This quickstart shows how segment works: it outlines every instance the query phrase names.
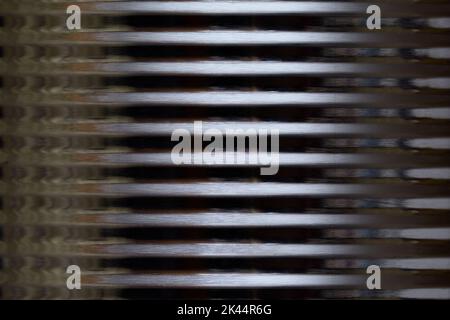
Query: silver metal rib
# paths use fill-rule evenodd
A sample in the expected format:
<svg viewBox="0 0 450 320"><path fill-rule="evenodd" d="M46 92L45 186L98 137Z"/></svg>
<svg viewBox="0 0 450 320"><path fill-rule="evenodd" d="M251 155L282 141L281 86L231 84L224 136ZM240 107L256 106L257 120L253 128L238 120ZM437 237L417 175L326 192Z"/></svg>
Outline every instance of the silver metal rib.
<svg viewBox="0 0 450 320"><path fill-rule="evenodd" d="M424 214L420 215L404 214L346 214L338 213L328 214L316 212L312 213L291 213L223 212L175 213L168 213L164 214L151 212L145 213L135 213L131 212L125 213L110 212L101 213L91 212L86 214L74 213L65 217L55 214L46 216L37 214L34 218L23 222L31 225L35 224L46 225L79 225L95 227L101 226L146 228L150 227L167 228L248 228L274 228L285 227L290 228L294 227L313 228L338 228L347 227L351 228L362 227L382 227L401 228L446 226L450 224L445 214Z"/></svg>
<svg viewBox="0 0 450 320"><path fill-rule="evenodd" d="M208 107L267 107L271 106L298 107L304 106L313 107L348 107L357 106L365 108L374 107L393 107L412 108L423 107L434 108L438 106L447 107L450 96L444 94L378 93L368 93L290 92L265 91L259 92L237 91L173 92L119 92L89 91L82 93L71 93L49 94L43 92L38 96L18 96L13 100L6 94L0 96L0 102L4 103L8 101L9 105L15 105L26 104L30 106L53 106L62 104L69 106L95 105L100 106L124 106L128 105L139 106L163 106L168 107L175 106Z"/></svg>
<svg viewBox="0 0 450 320"><path fill-rule="evenodd" d="M313 1L309 2L291 1L263 1L259 2L251 1L190 1L181 2L179 1L169 2L156 1L150 2L131 2L95 3L87 4L86 9L95 12L97 11L111 13L117 12L124 13L176 14L239 15L251 14L262 15L266 14L275 15L279 14L302 15L331 14L352 14L359 15L367 9L367 3L361 2L346 3L334 2L321 2ZM388 16L418 16L417 12L421 12L421 16L450 14L450 6L442 5L424 4L420 3L418 4L410 4L406 10L399 4L383 4L383 8L388 12Z"/></svg>
<svg viewBox="0 0 450 320"><path fill-rule="evenodd" d="M351 287L360 286L362 281L362 277L355 275L325 275L303 274L272 274L268 273L264 274L240 273L195 273L186 275L174 274L139 274L95 275L89 276L86 280L86 286L140 287L167 288L290 288L301 287L310 288Z"/></svg>
<svg viewBox="0 0 450 320"><path fill-rule="evenodd" d="M319 77L328 76L371 76L394 77L422 77L431 76L436 77L449 75L450 71L450 66L437 64L397 63L362 63L299 62L265 61L202 61L180 62L133 62L95 61L91 60L81 61L69 61L50 63L34 63L18 61L13 64L7 64L0 60L0 74L18 74L30 75L34 74L51 75L98 75L111 76L126 75L193 76L315 76Z"/></svg>
<svg viewBox="0 0 450 320"><path fill-rule="evenodd" d="M11 252L0 252L2 255L11 257L23 254L34 256L77 257L81 258L96 257L112 259L117 258L181 258L204 259L232 258L241 259L264 258L314 258L318 259L339 258L396 258L419 257L445 257L447 253L445 246L437 244L391 243L365 244L320 244L312 243L302 244L266 242L262 243L228 242L201 242L185 241L181 243L175 242L117 243L90 242L78 243L74 241L68 242L66 248L62 248L49 241L44 241L33 246L26 242L17 245L19 251Z"/></svg>
<svg viewBox="0 0 450 320"><path fill-rule="evenodd" d="M201 134L205 131L213 129L221 131L225 135L248 136L255 136L260 130L266 130L270 133L275 132L282 136L317 137L332 137L357 136L409 138L422 137L439 137L450 136L450 130L446 124L439 125L435 124L431 125L423 124L385 124L325 123L297 123L260 121L256 122L244 121L207 121L196 124L192 122L160 122L138 123L134 122L116 123L106 123L74 121L75 122L63 123L23 124L20 129L10 130L11 123L7 126L0 125L0 129L5 136L14 135L28 135L32 134L36 136L55 135L84 135L88 134L94 136L99 135L122 136L138 135L153 136L170 136L177 129L186 131L193 135ZM15 127L18 125L12 123Z"/></svg>
<svg viewBox="0 0 450 320"><path fill-rule="evenodd" d="M94 2L83 2L78 4L85 14L103 14L114 15L137 14L162 15L229 15L233 16L246 15L354 15L359 16L365 12L368 5L368 2L356 2L346 3L327 1L320 2L316 1L193 1L118 1L111 2L98 1ZM450 8L445 4L409 3L406 7L400 3L387 3L381 4L388 17L414 17L441 16L450 13ZM68 6L64 3L50 3L42 1L26 1L19 7L11 7L4 3L0 8L6 12L34 14L39 7L41 14L58 14Z"/></svg>
<svg viewBox="0 0 450 320"><path fill-rule="evenodd" d="M55 46L69 43L76 45L100 44L106 46L148 45L161 46L183 45L188 46L273 46L286 45L309 46L345 46L396 47L419 47L450 46L450 39L444 34L417 32L393 32L387 33L349 32L336 32L260 31L231 30L223 31L210 30L188 31L138 31L96 31L92 30L75 33L59 32L44 32L37 34L30 32L23 32L19 38L14 32L8 33L0 30L0 44L13 43L17 45L51 45Z"/></svg>
<svg viewBox="0 0 450 320"><path fill-rule="evenodd" d="M292 153L281 152L279 155L279 166L288 166L323 167L357 167L380 168L412 168L441 167L448 165L448 159L440 155L433 155L417 154L417 152L401 153L398 154L392 153ZM105 167L125 167L134 165L156 167L161 166L170 167L175 166L171 158L170 152L90 152L86 151L76 152L71 151L63 154L57 152L43 153L32 153L20 152L21 157L17 157L11 165L24 166L39 166L43 163L53 166L60 166L75 167L82 166ZM178 166L195 167L209 166L216 167L221 167L225 166L234 167L254 167L256 164L248 163L239 163L233 164L221 163L209 164L187 163L183 163ZM245 154L236 152L230 153L224 152L224 155L233 154L233 159ZM194 159L195 153L187 154L187 158ZM0 158L6 158L7 155L0 153Z"/></svg>
<svg viewBox="0 0 450 320"><path fill-rule="evenodd" d="M339 198L362 198L366 197L377 198L393 197L398 198L410 198L412 194L416 198L438 198L448 194L448 188L444 185L397 183L363 184L303 183L289 183L261 182L257 183L239 182L192 182L190 183L93 183L67 184L59 186L55 185L29 184L21 186L16 192L21 195L76 196L130 197L198 197L202 198L215 197L235 197L239 198L262 197ZM2 183L0 191L3 195L7 191L6 186Z"/></svg>

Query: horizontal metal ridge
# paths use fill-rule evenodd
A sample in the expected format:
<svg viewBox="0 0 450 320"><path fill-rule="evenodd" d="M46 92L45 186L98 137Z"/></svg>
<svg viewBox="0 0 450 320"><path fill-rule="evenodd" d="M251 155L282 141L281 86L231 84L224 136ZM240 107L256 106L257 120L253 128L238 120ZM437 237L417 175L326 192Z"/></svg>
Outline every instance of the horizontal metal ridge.
<svg viewBox="0 0 450 320"><path fill-rule="evenodd" d="M301 62L265 61L248 61L236 60L175 62L171 61L148 62L132 61L115 62L98 60L73 61L69 60L51 63L45 62L35 63L30 60L18 60L12 63L5 63L0 60L0 74L16 74L31 75L36 74L48 76L55 75L102 75L107 76L128 75L193 76L316 76L371 76L394 77L425 77L430 76L435 77L446 76L450 75L450 69L449 65L420 63L363 63Z"/></svg>
<svg viewBox="0 0 450 320"><path fill-rule="evenodd" d="M393 108L414 108L418 107L429 108L435 108L439 106L448 107L450 96L445 94L399 93L344 93L322 92L290 92L268 91L187 91L165 92L107 92L103 90L93 90L81 93L72 92L51 94L43 91L38 94L22 95L17 95L12 99L0 89L0 103L11 105L63 105L67 106L92 105L124 106L128 105L139 106L166 106L227 107L270 107L274 106L295 107L301 106L316 107L330 106L335 107L347 107L356 106L368 108L373 107L385 108L387 104Z"/></svg>
<svg viewBox="0 0 450 320"><path fill-rule="evenodd" d="M88 274L83 284L87 287L109 287L152 288L206 288L229 289L234 288L238 289L251 288L261 289L268 288L290 289L288 288L335 289L351 288L367 290L367 276L355 274L321 274L311 273L307 274L289 273L248 272L212 272L176 273L121 273L103 275L97 274ZM439 283L438 277L419 273L414 275L402 272L396 273L385 272L383 278L383 292L379 296L394 297L398 295L409 297L427 296L427 292L414 291L414 288L442 288L448 292L446 281ZM390 291L400 288L412 288L409 290ZM346 295L351 294L347 291Z"/></svg>
<svg viewBox="0 0 450 320"><path fill-rule="evenodd" d="M279 166L286 166L331 167L341 167L400 168L404 169L420 167L440 167L448 165L448 157L440 155L428 155L413 153L401 153L397 154L393 153L293 153L281 152L279 156ZM25 153L21 156L15 158L13 163L8 163L8 165L17 166L41 166L45 165L54 166L92 166L97 167L120 166L120 167L137 165L150 166L174 166L170 152L119 152L115 153L111 152L92 152L87 151L76 153L53 153L49 154L41 153ZM251 167L255 165L250 163L246 164L217 164L209 164L208 166L230 166L243 167L247 166ZM192 163L193 164L179 164L179 166L204 166L204 165ZM7 155L0 152L0 159L6 159ZM195 154L191 154L188 158L192 158ZM237 156L238 152L232 153Z"/></svg>
<svg viewBox="0 0 450 320"><path fill-rule="evenodd" d="M45 31L39 33L27 31L21 32L19 38L17 33L13 30L9 32L0 31L0 45L32 45L60 45L69 44L73 46L87 44L116 46L137 44L146 45L164 46L177 45L200 46L272 46L287 45L310 46L328 46L391 47L395 48L408 47L420 48L441 46L450 46L450 39L446 34L429 32L416 32L412 31L375 33L371 32L333 32L253 30L228 30L224 31L214 30L179 31L106 31L86 30L74 33L67 32Z"/></svg>
<svg viewBox="0 0 450 320"><path fill-rule="evenodd" d="M310 228L341 228L345 227L350 228L364 227L373 228L398 228L403 229L415 227L440 227L449 226L450 224L445 214L405 214L391 213L387 214L379 213L354 214L309 212L302 213L248 212L207 212L185 213L157 213L153 212L143 213L132 212L124 213L103 213L87 212L89 213L53 214L43 216L35 214L34 220L23 221L23 225L87 226L95 227L99 226L147 228L151 227L164 228L278 228L282 227L291 228L295 227Z"/></svg>
<svg viewBox="0 0 450 320"><path fill-rule="evenodd" d="M28 183L14 189L16 195L79 196L128 197L231 197L239 198L260 197L295 197L318 198L360 198L387 198L438 198L448 195L448 186L442 185L411 183L350 184L320 183L289 183L267 182L197 182L175 183L88 183L66 184L38 184ZM6 185L2 184L0 190L1 194L7 193Z"/></svg>
<svg viewBox="0 0 450 320"><path fill-rule="evenodd" d="M319 259L342 258L415 258L426 257L435 258L448 256L448 250L446 250L445 242L426 242L416 243L412 241L402 241L394 242L387 240L369 243L364 243L362 239L359 244L325 243L287 243L265 242L243 242L191 241L187 240L140 242L136 243L128 242L120 243L120 240L86 241L78 241L62 240L67 243L64 247L57 241L51 239L32 244L28 241L16 241L16 251L0 250L0 256L7 257L18 255L49 257L86 257L118 259L116 258L184 258L207 259L232 258L241 259L264 258L304 258Z"/></svg>
<svg viewBox="0 0 450 320"><path fill-rule="evenodd" d="M139 14L160 15L245 15L340 15L365 16L366 8L371 4L365 1L345 3L334 1L277 1L272 0L268 1L108 1L84 1L78 4L84 14L98 14L121 15ZM410 3L406 5L402 3L378 3L386 13L386 17L418 17L439 16L450 14L450 6L443 3L436 4L424 3ZM19 7L6 4L0 5L0 9L6 13L51 14L59 14L70 2L49 3L41 0L27 1L21 1L25 2Z"/></svg>
<svg viewBox="0 0 450 320"><path fill-rule="evenodd" d="M0 122L0 131L4 136L15 135L37 135L41 136L50 135L87 135L94 136L99 135L122 136L138 135L153 136L170 136L177 129L186 131L193 135L201 134L210 129L219 130L225 134L239 136L256 135L259 130L267 130L268 135L273 131L282 136L323 137L362 136L379 137L411 138L416 137L439 137L450 136L450 128L445 124L398 123L394 124L374 123L312 123L261 121L204 121L194 127L194 122L152 122L140 123L136 122L108 123L74 121L70 123L13 123L13 125Z"/></svg>
<svg viewBox="0 0 450 320"><path fill-rule="evenodd" d="M365 284L365 278L358 275L326 274L304 274L270 273L251 273L247 272L235 273L227 273L223 272L213 273L203 272L205 273L173 274L131 274L87 275L83 283L86 287L97 286L130 287L174 288L302 288L325 288L348 287L359 287Z"/></svg>
<svg viewBox="0 0 450 320"><path fill-rule="evenodd" d="M448 255L445 245L433 244L397 243L373 244L302 244L268 243L264 242L258 243L250 243L228 242L224 243L204 242L192 242L184 241L179 243L135 243L113 244L95 244L75 245L73 254L69 252L64 254L72 255L90 255L110 257L141 257L216 258L249 258L266 257L270 258L283 257L308 257L312 258L351 257L375 257L390 258L413 257L424 257L429 256L436 257Z"/></svg>

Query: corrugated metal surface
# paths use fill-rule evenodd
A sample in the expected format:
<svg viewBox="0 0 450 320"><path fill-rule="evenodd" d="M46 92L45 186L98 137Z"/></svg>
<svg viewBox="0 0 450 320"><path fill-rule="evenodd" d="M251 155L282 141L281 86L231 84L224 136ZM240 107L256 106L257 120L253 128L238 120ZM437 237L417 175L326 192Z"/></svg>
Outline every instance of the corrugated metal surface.
<svg viewBox="0 0 450 320"><path fill-rule="evenodd" d="M366 30L367 2L281 1L88 1L1 0L0 9L0 91L2 148L0 155L2 163L0 234L0 298L49 298L449 298L450 278L449 228L450 68L450 4L446 1L376 1L382 10L382 30ZM204 128L276 129L280 130L280 170L275 176L261 176L258 167L252 164L174 165L170 156L172 131L180 127L192 131L192 122L202 120ZM82 290L69 291L66 287L66 266L75 264L82 268ZM374 263L382 268L382 290L366 290L366 267ZM66 6L77 3L82 11L82 30L66 30Z"/></svg>

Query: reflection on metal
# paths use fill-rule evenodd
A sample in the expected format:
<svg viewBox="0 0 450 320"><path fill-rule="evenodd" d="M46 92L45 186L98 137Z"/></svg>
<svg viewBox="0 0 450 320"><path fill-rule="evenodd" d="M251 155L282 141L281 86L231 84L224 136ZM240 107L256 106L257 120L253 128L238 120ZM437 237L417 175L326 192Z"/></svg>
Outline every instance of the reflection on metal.
<svg viewBox="0 0 450 320"><path fill-rule="evenodd" d="M81 1L82 30L67 31L65 27L67 0L1 0L0 5L0 126L2 163L0 229L0 299L103 298L152 298L163 295L173 298L227 298L231 288L235 298L279 297L272 289L290 298L450 299L449 229L450 68L449 5L445 3L420 3L413 1L376 1L382 9L383 30L367 31L365 1ZM188 164L177 166L171 160L171 133L180 127L190 131L195 120L203 121L205 129L276 129L280 131L280 170L276 176L261 177L253 164ZM381 266L383 290L366 290L366 267L373 264ZM81 290L67 291L65 270L70 265L79 265L83 273Z"/></svg>

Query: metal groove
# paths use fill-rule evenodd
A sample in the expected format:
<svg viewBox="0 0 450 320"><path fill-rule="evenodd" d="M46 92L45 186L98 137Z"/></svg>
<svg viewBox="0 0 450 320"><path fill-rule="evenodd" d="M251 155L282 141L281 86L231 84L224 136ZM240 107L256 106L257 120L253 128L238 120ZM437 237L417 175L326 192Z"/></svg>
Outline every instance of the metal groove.
<svg viewBox="0 0 450 320"><path fill-rule="evenodd" d="M113 299L169 297L178 298L260 298L449 299L450 179L450 64L450 5L444 1L377 0L382 12L381 30L366 29L368 1L131 1L1 0L0 5L0 233L0 299ZM179 128L194 140L210 128L242 139L251 132L268 131L278 132L277 175L263 176L260 163L236 161L199 162L199 147L185 153L190 162L174 163L172 133ZM82 290L66 290L67 266L76 264L82 269ZM368 290L366 267L377 264L382 270L382 290ZM67 30L67 5L78 4L82 12L81 30ZM251 147L240 150L218 150L231 159L243 159L250 154ZM201 121L202 131L194 130L195 121Z"/></svg>

